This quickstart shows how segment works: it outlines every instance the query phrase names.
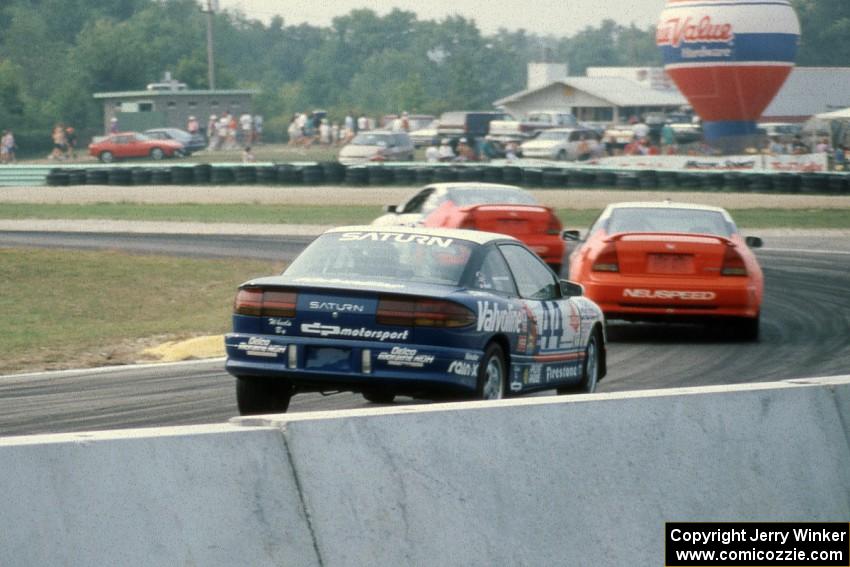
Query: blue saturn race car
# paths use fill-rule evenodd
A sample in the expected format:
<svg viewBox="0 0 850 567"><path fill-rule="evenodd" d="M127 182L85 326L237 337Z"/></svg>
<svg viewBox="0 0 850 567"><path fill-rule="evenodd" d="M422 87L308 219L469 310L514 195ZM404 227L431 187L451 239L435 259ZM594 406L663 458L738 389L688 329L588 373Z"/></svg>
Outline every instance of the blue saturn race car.
<svg viewBox="0 0 850 567"><path fill-rule="evenodd" d="M281 275L254 279L241 285L234 301L233 332L226 335L227 371L236 377L236 394L240 414L285 412L294 393L312 391L353 391L376 403L391 403L397 394L428 399L464 398L493 399L554 388L560 393L592 393L606 372L606 343L603 314L597 305L583 296L580 285L559 279L543 261L518 240L508 236L468 230L359 226L328 230L309 245Z"/></svg>

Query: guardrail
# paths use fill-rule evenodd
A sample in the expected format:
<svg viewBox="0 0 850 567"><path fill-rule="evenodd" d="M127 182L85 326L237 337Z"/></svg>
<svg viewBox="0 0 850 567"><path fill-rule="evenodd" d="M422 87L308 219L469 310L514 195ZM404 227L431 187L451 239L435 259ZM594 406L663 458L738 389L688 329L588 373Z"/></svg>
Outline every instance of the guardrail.
<svg viewBox="0 0 850 567"><path fill-rule="evenodd" d="M664 523L668 521L844 521L850 516L850 376L776 383L430 405L238 418L227 425L0 438L0 564L5 566L56 565L447 565L664 565Z"/></svg>
<svg viewBox="0 0 850 567"><path fill-rule="evenodd" d="M0 168L0 186L31 185L71 186L78 185L166 185L207 184L216 185L239 184L288 185L382 185L420 186L428 183L470 181L514 184L529 188L548 189L587 188L650 189L771 193L799 193L842 195L850 194L850 174L839 172L822 173L808 172L766 172L762 171L619 168L519 161L515 163L447 164L411 163L375 164L344 166L336 162L260 163L250 165L229 163L213 164L152 164L141 165L123 164L95 166L79 165L61 167L13 166Z"/></svg>

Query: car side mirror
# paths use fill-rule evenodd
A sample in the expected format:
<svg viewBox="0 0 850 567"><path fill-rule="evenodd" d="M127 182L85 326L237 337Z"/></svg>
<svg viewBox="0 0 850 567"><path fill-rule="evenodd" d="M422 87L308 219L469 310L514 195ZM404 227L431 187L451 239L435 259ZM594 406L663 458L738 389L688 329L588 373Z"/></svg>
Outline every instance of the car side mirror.
<svg viewBox="0 0 850 567"><path fill-rule="evenodd" d="M565 280L560 280L560 285L562 297L576 297L584 295L584 287L580 284L571 281Z"/></svg>
<svg viewBox="0 0 850 567"><path fill-rule="evenodd" d="M386 213L397 213L397 206L395 205L385 205L382 210Z"/></svg>
<svg viewBox="0 0 850 567"><path fill-rule="evenodd" d="M564 230L562 233L563 240L568 240L577 241L581 240L581 235L579 230Z"/></svg>
<svg viewBox="0 0 850 567"><path fill-rule="evenodd" d="M745 242L749 248L759 248L763 246L763 242L761 238L754 236L749 236L745 238Z"/></svg>

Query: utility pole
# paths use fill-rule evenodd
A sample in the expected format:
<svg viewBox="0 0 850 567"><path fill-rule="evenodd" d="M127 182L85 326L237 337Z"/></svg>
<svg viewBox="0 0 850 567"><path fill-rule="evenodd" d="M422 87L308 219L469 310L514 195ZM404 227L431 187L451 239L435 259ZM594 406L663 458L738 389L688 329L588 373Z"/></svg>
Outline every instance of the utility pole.
<svg viewBox="0 0 850 567"><path fill-rule="evenodd" d="M200 10L207 15L207 47L208 69L208 84L210 90L215 90L215 84L214 58L213 39L213 20L215 12L219 9L218 0L206 0L206 9Z"/></svg>

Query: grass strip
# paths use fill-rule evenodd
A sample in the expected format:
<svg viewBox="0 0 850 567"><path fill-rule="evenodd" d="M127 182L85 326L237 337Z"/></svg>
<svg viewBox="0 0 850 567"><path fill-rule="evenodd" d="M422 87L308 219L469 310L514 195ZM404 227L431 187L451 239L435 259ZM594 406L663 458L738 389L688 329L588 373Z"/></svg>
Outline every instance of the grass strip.
<svg viewBox="0 0 850 567"><path fill-rule="evenodd" d="M245 260L194 259L155 255L140 255L111 251L66 251L35 249L0 249L0 270L6 283L0 298L0 313L5 324L0 339L0 374L36 368L71 367L75 364L92 365L108 363L115 346L123 342L157 336L185 337L200 334L221 334L229 329L233 297L238 284L253 277L278 273L284 268L280 263Z"/></svg>
<svg viewBox="0 0 850 567"><path fill-rule="evenodd" d="M381 206L367 206L224 204L148 204L126 203L61 204L1 203L0 208L0 219L98 219L148 221L253 223L274 224L325 224L330 225L367 224L381 214ZM850 229L850 208L827 209L821 208L789 209L748 208L728 210L739 226L747 229L772 228ZM556 211L566 227L585 228L599 215L599 209L562 209Z"/></svg>

